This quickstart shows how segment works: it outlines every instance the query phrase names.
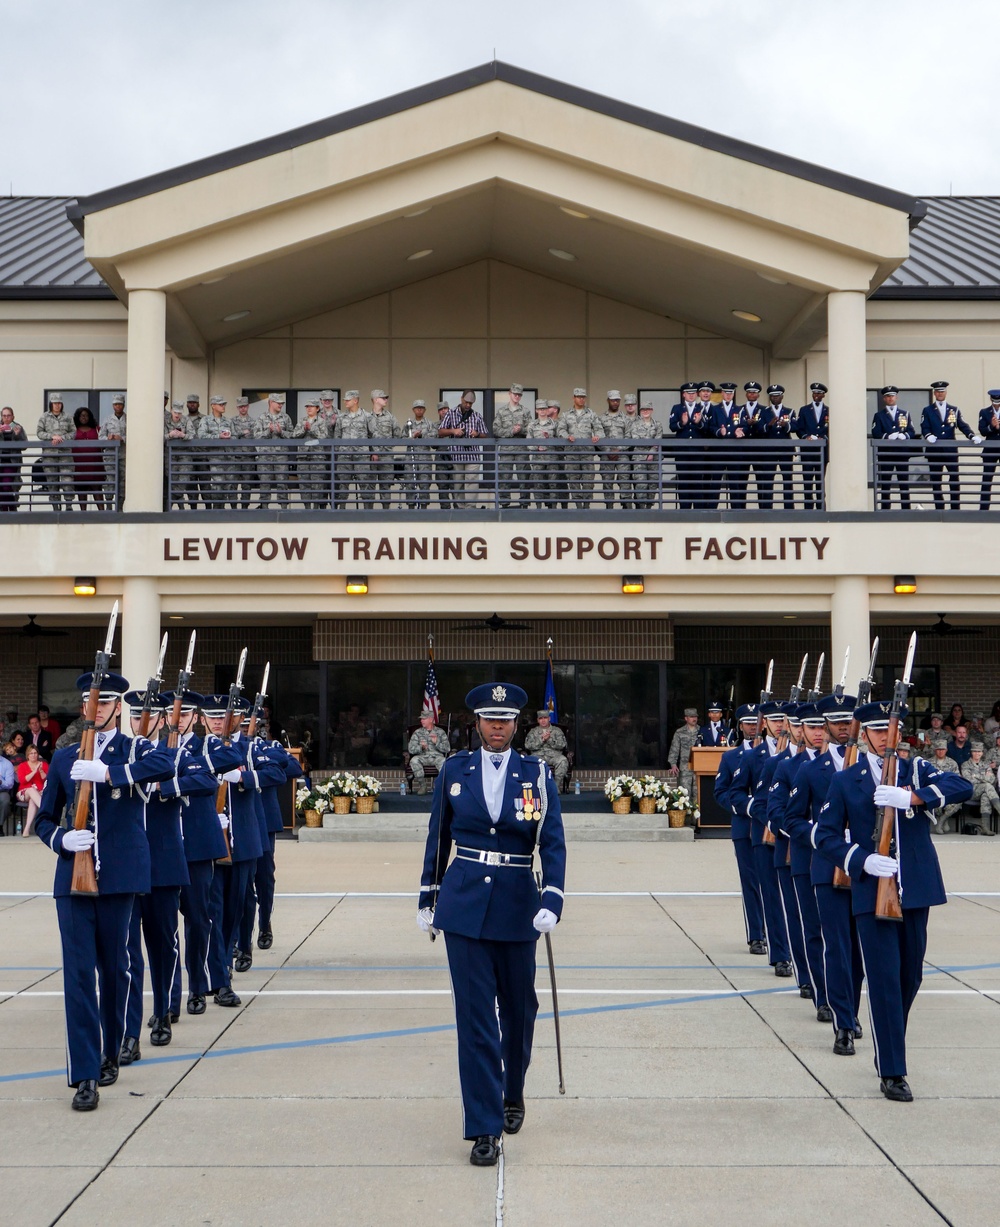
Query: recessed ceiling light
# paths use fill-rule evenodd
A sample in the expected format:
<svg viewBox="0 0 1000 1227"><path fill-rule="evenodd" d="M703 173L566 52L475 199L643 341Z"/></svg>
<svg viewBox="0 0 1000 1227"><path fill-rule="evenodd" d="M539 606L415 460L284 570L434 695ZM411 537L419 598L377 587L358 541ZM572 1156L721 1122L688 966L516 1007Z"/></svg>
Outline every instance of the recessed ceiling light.
<svg viewBox="0 0 1000 1227"><path fill-rule="evenodd" d="M183 620L183 615L168 615L169 620Z"/></svg>
<svg viewBox="0 0 1000 1227"><path fill-rule="evenodd" d="M226 279L230 274L224 274L219 276L203 280L200 284L205 285L210 285L218 283Z"/></svg>
<svg viewBox="0 0 1000 1227"><path fill-rule="evenodd" d="M431 206L427 206L404 214L404 218L415 218L423 215L427 213L431 210Z"/></svg>
<svg viewBox="0 0 1000 1227"><path fill-rule="evenodd" d="M250 309L244 309L230 313L223 317L222 316L223 322L234 322L245 318L251 314Z"/></svg>
<svg viewBox="0 0 1000 1227"><path fill-rule="evenodd" d="M562 249L553 248L549 248L549 253L555 257L565 261L576 261L576 256L575 255Z"/></svg>
<svg viewBox="0 0 1000 1227"><path fill-rule="evenodd" d="M758 323L762 322L762 317L755 313L740 309L733 309L731 313L736 317L742 320L753 323Z"/></svg>
<svg viewBox="0 0 1000 1227"><path fill-rule="evenodd" d="M797 615L783 615L783 620L797 620Z"/></svg>
<svg viewBox="0 0 1000 1227"><path fill-rule="evenodd" d="M787 280L761 272L756 274L762 279L769 283L781 286L784 286L788 284Z"/></svg>
<svg viewBox="0 0 1000 1227"><path fill-rule="evenodd" d="M414 261L422 259L433 253L433 249L423 249L414 253L413 253L407 257L407 261Z"/></svg>
<svg viewBox="0 0 1000 1227"><path fill-rule="evenodd" d="M566 206L559 206L562 212L572 217L585 220L589 219L589 215L579 210Z"/></svg>

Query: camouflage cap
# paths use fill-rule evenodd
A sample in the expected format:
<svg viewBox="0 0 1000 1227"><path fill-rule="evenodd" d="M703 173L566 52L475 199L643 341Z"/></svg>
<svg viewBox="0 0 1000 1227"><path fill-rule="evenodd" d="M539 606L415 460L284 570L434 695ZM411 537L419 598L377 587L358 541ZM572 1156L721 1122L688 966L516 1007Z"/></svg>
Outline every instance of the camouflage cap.
<svg viewBox="0 0 1000 1227"><path fill-rule="evenodd" d="M426 402L422 399L417 399L412 402L411 408L415 409L418 407L422 407L426 408Z"/></svg>
<svg viewBox="0 0 1000 1227"><path fill-rule="evenodd" d="M534 407L536 410L548 407L548 401L544 399L536 399L534 403Z"/></svg>
<svg viewBox="0 0 1000 1227"><path fill-rule="evenodd" d="M947 749L948 743L947 738L941 737L936 737L931 740L931 745L933 749L943 748Z"/></svg>
<svg viewBox="0 0 1000 1227"><path fill-rule="evenodd" d="M516 383L511 383L509 390L510 393L519 395L523 393L523 385Z"/></svg>
<svg viewBox="0 0 1000 1227"><path fill-rule="evenodd" d="M537 709L536 714L536 719L551 718L552 713L547 707L542 709Z"/></svg>
<svg viewBox="0 0 1000 1227"><path fill-rule="evenodd" d="M124 393L115 393L112 397L111 405L121 404L125 404L125 397Z"/></svg>
<svg viewBox="0 0 1000 1227"><path fill-rule="evenodd" d="M48 404L58 403L63 404L64 402L63 394L59 392L54 392L49 394Z"/></svg>
<svg viewBox="0 0 1000 1227"><path fill-rule="evenodd" d="M636 405L638 401L637 395L633 394L626 394L623 403L626 405Z"/></svg>
<svg viewBox="0 0 1000 1227"><path fill-rule="evenodd" d="M699 713L697 707L686 707L683 713L685 717L698 717Z"/></svg>
<svg viewBox="0 0 1000 1227"><path fill-rule="evenodd" d="M611 389L606 393L606 399L610 401L615 400L621 400L621 393L619 390Z"/></svg>
<svg viewBox="0 0 1000 1227"><path fill-rule="evenodd" d="M969 739L970 751L984 751L985 749L984 743L979 738Z"/></svg>
<svg viewBox="0 0 1000 1227"><path fill-rule="evenodd" d="M237 407L248 406L249 404L249 398L245 396L241 396L237 398L236 403Z"/></svg>
<svg viewBox="0 0 1000 1227"><path fill-rule="evenodd" d="M304 402L304 408L313 407L320 408L320 402L318 398L310 398Z"/></svg>
<svg viewBox="0 0 1000 1227"><path fill-rule="evenodd" d="M351 400L356 401L360 399L360 390L352 389L344 392L344 400L349 401Z"/></svg>
<svg viewBox="0 0 1000 1227"><path fill-rule="evenodd" d="M189 393L186 397L186 402L190 403L192 402L200 404L200 394L196 393Z"/></svg>
<svg viewBox="0 0 1000 1227"><path fill-rule="evenodd" d="M438 402L437 407L438 411L444 411L450 409L449 403L443 400Z"/></svg>
<svg viewBox="0 0 1000 1227"><path fill-rule="evenodd" d="M173 401L171 406L172 410L177 411L183 411L185 406L183 402L177 401Z"/></svg>
<svg viewBox="0 0 1000 1227"><path fill-rule="evenodd" d="M654 408L652 401L643 401L639 407L641 412L647 410L652 411Z"/></svg>
<svg viewBox="0 0 1000 1227"><path fill-rule="evenodd" d="M547 402L547 406L551 408L561 409L561 405L559 401L550 398Z"/></svg>
<svg viewBox="0 0 1000 1227"><path fill-rule="evenodd" d="M575 387L572 394L575 397L586 397L587 393L586 389L582 387Z"/></svg>
<svg viewBox="0 0 1000 1227"><path fill-rule="evenodd" d="M210 405L226 405L227 401L225 397L217 395L210 397Z"/></svg>
<svg viewBox="0 0 1000 1227"><path fill-rule="evenodd" d="M335 398L334 390L328 388L320 391L319 396L320 400L331 400Z"/></svg>
<svg viewBox="0 0 1000 1227"><path fill-rule="evenodd" d="M377 399L388 399L388 394L385 390L376 388L371 390L370 397L372 400Z"/></svg>
<svg viewBox="0 0 1000 1227"><path fill-rule="evenodd" d="M270 403L275 403L284 404L286 399L285 394L280 392L269 392L267 398Z"/></svg>

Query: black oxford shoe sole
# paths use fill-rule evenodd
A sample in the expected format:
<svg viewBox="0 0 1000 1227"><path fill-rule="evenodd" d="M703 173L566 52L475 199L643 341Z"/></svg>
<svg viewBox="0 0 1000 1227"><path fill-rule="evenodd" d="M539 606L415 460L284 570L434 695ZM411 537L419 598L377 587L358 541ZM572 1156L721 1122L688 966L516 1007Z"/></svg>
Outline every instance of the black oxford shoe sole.
<svg viewBox="0 0 1000 1227"><path fill-rule="evenodd" d="M192 1015L200 1015L205 1013L206 1009L206 1000L205 995L198 994L194 994L189 997L186 1007L188 1013Z"/></svg>
<svg viewBox="0 0 1000 1227"><path fill-rule="evenodd" d="M476 1138L470 1156L470 1163L475 1166L495 1166L498 1162L500 1151L500 1139L489 1135Z"/></svg>
<svg viewBox="0 0 1000 1227"><path fill-rule="evenodd" d="M72 1110L83 1111L94 1111L98 1106L100 1098L96 1081L90 1080L79 1085L72 1101Z"/></svg>

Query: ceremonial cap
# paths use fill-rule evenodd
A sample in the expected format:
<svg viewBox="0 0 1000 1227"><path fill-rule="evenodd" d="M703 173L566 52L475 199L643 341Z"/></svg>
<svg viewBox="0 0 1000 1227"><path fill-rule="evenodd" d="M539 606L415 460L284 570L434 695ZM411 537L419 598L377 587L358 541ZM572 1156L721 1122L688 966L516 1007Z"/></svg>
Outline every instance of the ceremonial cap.
<svg viewBox="0 0 1000 1227"><path fill-rule="evenodd" d="M784 387L779 384L773 384L768 386L767 391L768 395L783 395L785 391Z"/></svg>
<svg viewBox="0 0 1000 1227"><path fill-rule="evenodd" d="M759 705L759 715L771 718L780 717L784 715L783 705L779 701L769 700Z"/></svg>
<svg viewBox="0 0 1000 1227"><path fill-rule="evenodd" d="M762 386L759 382L750 380L743 385L744 391L756 391L758 392L762 391Z"/></svg>
<svg viewBox="0 0 1000 1227"><path fill-rule="evenodd" d="M696 392L698 388L698 383L691 381L689 381L684 383L679 387L682 394L686 392Z"/></svg>
<svg viewBox="0 0 1000 1227"><path fill-rule="evenodd" d="M810 391L815 392L827 393L828 389L826 385L820 382L814 382L810 384Z"/></svg>
<svg viewBox="0 0 1000 1227"><path fill-rule="evenodd" d="M714 700L709 703L707 708L708 712L717 711L721 712L723 709L721 704Z"/></svg>
<svg viewBox="0 0 1000 1227"><path fill-rule="evenodd" d="M697 383L697 390L709 390L713 392L717 389L712 381L704 380Z"/></svg>
<svg viewBox="0 0 1000 1227"><path fill-rule="evenodd" d="M119 700L129 689L129 682L121 675L110 671L102 678L99 692L101 701ZM76 688L82 692L90 691L94 672L90 671L79 676L76 681Z"/></svg>
<svg viewBox="0 0 1000 1227"><path fill-rule="evenodd" d="M527 693L519 686L502 683L485 683L470 690L466 696L466 705L478 716L497 719L516 719L528 700Z"/></svg>
<svg viewBox="0 0 1000 1227"><path fill-rule="evenodd" d="M184 690L182 694L181 711L188 712L202 708L207 700L207 696L191 690ZM166 707L171 708L176 698L176 691L161 691L160 697Z"/></svg>
<svg viewBox="0 0 1000 1227"><path fill-rule="evenodd" d="M811 727L822 727L825 721L823 716L819 709L819 703L802 703L797 706L797 719L802 724Z"/></svg>
<svg viewBox="0 0 1000 1227"><path fill-rule="evenodd" d="M131 714L138 716L141 712L145 705L145 692L140 690L129 690L123 697L123 703L130 708ZM157 694L151 697L150 706L151 713L161 714L164 709L164 699L162 694Z"/></svg>
<svg viewBox="0 0 1000 1227"><path fill-rule="evenodd" d="M733 392L736 390L737 386L735 382L727 381L720 383L718 386L720 391L726 391Z"/></svg>
<svg viewBox="0 0 1000 1227"><path fill-rule="evenodd" d="M899 390L897 386L893 385L887 385L880 389L880 395L884 396L889 395L898 395Z"/></svg>
<svg viewBox="0 0 1000 1227"><path fill-rule="evenodd" d="M817 705L820 712L825 719L833 723L845 722L852 720L857 702L856 696L848 695L837 696L831 694L820 699Z"/></svg>
<svg viewBox="0 0 1000 1227"><path fill-rule="evenodd" d="M865 704L855 709L854 716L862 726L877 729L887 729L889 725L892 703L888 701L877 701ZM900 720L905 719L908 710L904 704L900 714Z"/></svg>
<svg viewBox="0 0 1000 1227"><path fill-rule="evenodd" d="M944 380L932 381L930 387L932 390L937 389L945 389L950 386L948 381Z"/></svg>
<svg viewBox="0 0 1000 1227"><path fill-rule="evenodd" d="M993 403L997 403L1000 402L1000 389L993 389L988 391L988 395Z"/></svg>
<svg viewBox="0 0 1000 1227"><path fill-rule="evenodd" d="M750 721L756 721L759 714L759 708L757 704L744 704L737 708L736 717L737 722Z"/></svg>

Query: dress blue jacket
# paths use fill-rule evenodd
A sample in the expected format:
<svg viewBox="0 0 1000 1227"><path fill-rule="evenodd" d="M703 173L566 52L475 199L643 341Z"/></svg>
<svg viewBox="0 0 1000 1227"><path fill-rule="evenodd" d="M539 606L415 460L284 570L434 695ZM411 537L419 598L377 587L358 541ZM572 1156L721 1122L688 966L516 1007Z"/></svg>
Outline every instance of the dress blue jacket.
<svg viewBox="0 0 1000 1227"><path fill-rule="evenodd" d="M826 800L832 780L839 771L832 757L834 752L832 748L803 763L792 784L784 814L784 825L792 843L792 874L797 875L809 872L811 885L832 884L834 865L822 856L813 856L815 827L821 809Z"/></svg>
<svg viewBox="0 0 1000 1227"><path fill-rule="evenodd" d="M790 868L793 875L809 874L812 849L807 830L803 841L798 807L793 803L793 798L798 800L803 777L813 765L806 748L800 748L795 756L781 762L774 774L768 801L768 819L772 829L783 834L783 843L786 839L791 846ZM834 769L831 762L830 771Z"/></svg>
<svg viewBox="0 0 1000 1227"><path fill-rule="evenodd" d="M1000 427L994 428L993 423L994 410L992 406L988 406L980 410L978 422L978 432L980 436L989 441L996 442L1000 439Z"/></svg>
<svg viewBox="0 0 1000 1227"><path fill-rule="evenodd" d="M728 411L722 402L712 405L708 415L705 432L708 437L729 438L738 441L735 431L738 427L743 429L745 438L751 435L751 417L745 408L732 402Z"/></svg>
<svg viewBox="0 0 1000 1227"><path fill-rule="evenodd" d="M894 433L904 433L908 439L914 439L916 432L912 414L897 406L893 411L883 407L876 413L872 421L871 435L872 439L884 439ZM900 426L900 420L904 416L907 423L905 428Z"/></svg>
<svg viewBox="0 0 1000 1227"><path fill-rule="evenodd" d="M789 438L791 431L791 412L788 407L782 404L778 413L770 403L761 406L757 418L754 429L755 437L778 438Z"/></svg>
<svg viewBox="0 0 1000 1227"><path fill-rule="evenodd" d="M845 870L851 876L854 915L875 912L878 879L864 873L865 858L876 850L873 837L876 817L874 793L877 782L872 775L867 754L861 756L855 765L838 773L831 783L828 797L820 811L813 842L817 852ZM914 790L924 805L911 810L895 810L900 896L903 909L916 909L946 903L946 894L936 851L930 836L931 822L926 808L961 802L972 796L972 785L958 774L936 770L929 764L920 764L918 789ZM901 787L911 787L914 762L899 760L897 784Z"/></svg>
<svg viewBox="0 0 1000 1227"><path fill-rule="evenodd" d="M783 868L787 865L787 837L777 824L771 822L770 804L776 772L786 762L794 762L797 755L793 753L790 745L779 753L769 754L768 738L757 749L753 764L753 790L750 803L751 833L753 844L764 843L764 828L769 828L775 837L774 856L776 867Z"/></svg>
<svg viewBox="0 0 1000 1227"><path fill-rule="evenodd" d="M174 772L171 757L144 738L129 738L117 730L104 748L101 760L109 770L110 782L92 785L88 827L95 831L94 855L99 894L146 893L150 890L150 851L144 827L144 801L137 785L170 778ZM63 836L73 822L72 808L77 786L69 774L79 752L78 742L58 750L53 756L34 828L36 835L58 855L54 884L55 897L70 896L74 854L62 851Z"/></svg>
<svg viewBox="0 0 1000 1227"><path fill-rule="evenodd" d="M297 760L276 740L255 739L268 759L268 769L264 774L267 779L272 778L271 766L279 766L282 772L282 781L278 784L262 783L260 797L267 834L281 832L284 828L284 820L281 812L279 792L281 787L288 782L303 776L303 771ZM255 748L255 764L259 753Z"/></svg>
<svg viewBox="0 0 1000 1227"><path fill-rule="evenodd" d="M724 721L719 725L719 734L716 738L712 725L710 723L700 729L701 738L701 745L710 746L728 745L729 727Z"/></svg>
<svg viewBox="0 0 1000 1227"><path fill-rule="evenodd" d="M483 794L481 752L462 751L445 760L435 783L418 906L434 908L434 924L438 929L475 939L521 942L535 940L539 935L531 921L541 906L561 917L564 899L566 849L559 796L551 770L541 759L511 751L499 820L493 823ZM448 866L452 843L459 848L531 856L537 847L544 883L540 897L531 869L462 858L466 855L460 851ZM524 818L526 810L536 816Z"/></svg>
<svg viewBox="0 0 1000 1227"><path fill-rule="evenodd" d="M823 439L828 439L829 410L825 403L823 403L818 422L815 415L812 402L799 408L792 422L792 430L799 439L803 439L813 436Z"/></svg>
<svg viewBox="0 0 1000 1227"><path fill-rule="evenodd" d="M169 794L177 788L183 798L181 814L185 855L188 862L215 860L226 856L226 844L219 821L216 802L219 782L216 775L242 766L242 753L236 745L226 747L220 738L212 736L203 739L194 734L183 743L175 779L160 787ZM195 766L187 766L189 759Z"/></svg>
<svg viewBox="0 0 1000 1227"><path fill-rule="evenodd" d="M680 438L685 439L704 438L707 429L706 422L708 415L700 402L696 401L691 407L682 402L674 405L671 410L669 420L669 429ZM694 423L694 413L700 409L702 416L699 423ZM682 426L681 419L686 411L688 415L688 422Z"/></svg>
<svg viewBox="0 0 1000 1227"><path fill-rule="evenodd" d="M720 805L730 816L732 840L750 838L751 826L747 810L749 778L743 758L753 750L750 742L744 740L741 744L725 752L722 756L716 777L714 790L716 799Z"/></svg>
<svg viewBox="0 0 1000 1227"><path fill-rule="evenodd" d="M974 436L974 432L964 420L959 409L949 403L945 404L946 413L943 421L936 403L932 403L923 409L921 423L921 433L925 439L929 435L934 436L938 442L955 441L957 430L970 439ZM947 419L951 414L955 414L955 425L947 425Z"/></svg>
<svg viewBox="0 0 1000 1227"><path fill-rule="evenodd" d="M245 736L237 734L230 743L240 751L241 780L239 784L228 783L226 808L230 818L230 840L233 863L258 859L267 841L259 795L261 787L278 785L284 781L284 772L261 745L253 749Z"/></svg>
<svg viewBox="0 0 1000 1227"><path fill-rule="evenodd" d="M182 886L191 883L187 866L190 861L209 858L211 854L193 856L188 846L188 831L195 843L204 842L206 833L211 847L218 849L215 855L225 856L224 842L215 809L217 781L201 756L195 757L186 746L172 750L163 745L174 761L174 776L151 791L147 804L147 834L150 840L153 886ZM209 799L211 814L207 814L203 805L200 815L192 821L188 816L193 796ZM230 753L219 742L219 759ZM201 829L205 818L210 818L212 825L205 831ZM167 834L157 835L157 828L167 828ZM194 848L204 854L204 848Z"/></svg>

